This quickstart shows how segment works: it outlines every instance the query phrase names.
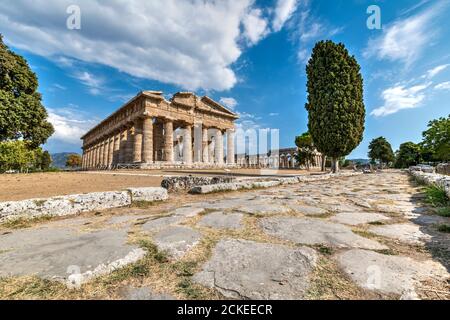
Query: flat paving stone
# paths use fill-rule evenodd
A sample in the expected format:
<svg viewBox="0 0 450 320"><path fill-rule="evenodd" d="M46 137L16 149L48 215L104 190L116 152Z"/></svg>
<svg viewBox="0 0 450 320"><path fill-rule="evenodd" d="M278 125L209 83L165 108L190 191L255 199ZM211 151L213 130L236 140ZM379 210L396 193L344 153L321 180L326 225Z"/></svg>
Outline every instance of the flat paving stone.
<svg viewBox="0 0 450 320"><path fill-rule="evenodd" d="M178 224L184 220L185 219L181 216L168 216L164 217L161 217L153 219L149 221L142 225L142 229L145 231L155 232L161 230L170 226Z"/></svg>
<svg viewBox="0 0 450 320"><path fill-rule="evenodd" d="M116 224L131 223L144 218L149 217L147 216L142 216L144 215L139 216L133 215L126 215L122 216L115 216L109 219L107 223L110 224Z"/></svg>
<svg viewBox="0 0 450 320"><path fill-rule="evenodd" d="M304 247L292 248L281 245L254 242L244 240L226 239L219 242L214 249L212 257L203 267L202 271L193 276L193 280L207 287L214 288L228 298L249 299L302 299L309 286L309 277L316 264L317 254L313 249Z"/></svg>
<svg viewBox="0 0 450 320"><path fill-rule="evenodd" d="M299 213L310 216L317 216L324 215L328 213L328 211L324 209L318 207L301 205L290 204L289 207L293 210Z"/></svg>
<svg viewBox="0 0 450 320"><path fill-rule="evenodd" d="M266 234L294 242L300 244L307 244L312 245L317 244L328 245L340 248L362 248L376 250L387 249L387 247L373 240L362 237L352 232L349 227L339 224L327 221L311 218L273 217L275 218L266 218L261 220L260 225L262 229Z"/></svg>
<svg viewBox="0 0 450 320"><path fill-rule="evenodd" d="M198 215L205 211L205 208L193 207L187 206L189 207L182 207L178 208L173 211L169 213L171 215L187 217L193 217Z"/></svg>
<svg viewBox="0 0 450 320"><path fill-rule="evenodd" d="M127 243L127 229L115 230L106 229L94 232L79 233L69 228L45 228L40 228L17 230L10 234L0 236L0 276L38 275L44 278L67 279L74 271L81 274L95 270L98 266L109 264L124 258L138 248Z"/></svg>
<svg viewBox="0 0 450 320"><path fill-rule="evenodd" d="M376 213L364 212L341 212L330 218L331 221L345 224L350 225L354 225L365 224L371 222L375 222L379 221L390 220L391 219L381 214Z"/></svg>
<svg viewBox="0 0 450 320"><path fill-rule="evenodd" d="M356 249L353 249L337 255L337 260L339 264L348 275L360 286L366 289L374 290L382 292L400 295L404 298L413 298L417 296L414 290L414 286L419 284L420 280L435 278L444 280L450 276L445 268L440 264L431 260L419 262L407 257L387 255L380 254L372 251Z"/></svg>
<svg viewBox="0 0 450 320"><path fill-rule="evenodd" d="M232 229L236 230L242 228L242 224L243 214L239 213L231 213L227 214L222 212L214 212L205 216L197 223L201 226L203 226L220 229Z"/></svg>
<svg viewBox="0 0 450 320"><path fill-rule="evenodd" d="M285 206L268 202L267 203L263 203L249 204L236 208L240 211L248 214L257 215L255 214L262 215L273 215L287 213L291 211L291 209Z"/></svg>
<svg viewBox="0 0 450 320"><path fill-rule="evenodd" d="M369 228L370 232L383 236L399 240L403 242L414 244L420 244L427 240L431 239L431 236L422 232L421 229L422 227L418 225L410 223L403 223L401 224L397 224L378 226L373 226Z"/></svg>
<svg viewBox="0 0 450 320"><path fill-rule="evenodd" d="M177 226L173 226L162 230L154 236L155 243L160 251L166 251L171 256L175 258L180 258L199 242L201 239L201 234L193 229L186 227Z"/></svg>

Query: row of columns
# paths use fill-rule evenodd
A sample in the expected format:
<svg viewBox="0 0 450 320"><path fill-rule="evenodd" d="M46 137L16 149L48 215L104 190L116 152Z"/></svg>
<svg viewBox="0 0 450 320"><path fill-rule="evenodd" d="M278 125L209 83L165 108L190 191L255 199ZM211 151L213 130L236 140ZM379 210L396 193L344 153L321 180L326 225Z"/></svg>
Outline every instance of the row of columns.
<svg viewBox="0 0 450 320"><path fill-rule="evenodd" d="M145 117L127 125L120 130L110 135L105 137L95 144L84 149L82 161L83 168L110 168L118 164L131 164L144 163L149 164L158 161L164 161L168 163L174 163L174 122L169 119L159 119L155 124L152 117ZM193 151L192 146L193 137L192 132L193 126L190 124L185 124L182 129L184 130L183 141L183 164L191 164L193 161L198 162L224 164L223 145L223 133L221 129L216 129L215 136L215 159L210 159L208 137L208 128L202 128L200 148L196 148L196 159L193 159ZM227 164L234 164L234 130L227 130Z"/></svg>

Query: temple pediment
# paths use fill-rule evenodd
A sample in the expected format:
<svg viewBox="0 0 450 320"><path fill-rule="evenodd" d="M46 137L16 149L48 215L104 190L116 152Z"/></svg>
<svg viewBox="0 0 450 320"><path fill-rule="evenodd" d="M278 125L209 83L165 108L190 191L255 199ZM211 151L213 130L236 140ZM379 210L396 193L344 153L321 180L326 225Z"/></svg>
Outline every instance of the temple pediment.
<svg viewBox="0 0 450 320"><path fill-rule="evenodd" d="M205 107L210 109L211 110L218 111L227 114L231 116L235 116L237 119L237 114L233 112L221 104L219 103L207 96L203 96L200 100L204 106Z"/></svg>

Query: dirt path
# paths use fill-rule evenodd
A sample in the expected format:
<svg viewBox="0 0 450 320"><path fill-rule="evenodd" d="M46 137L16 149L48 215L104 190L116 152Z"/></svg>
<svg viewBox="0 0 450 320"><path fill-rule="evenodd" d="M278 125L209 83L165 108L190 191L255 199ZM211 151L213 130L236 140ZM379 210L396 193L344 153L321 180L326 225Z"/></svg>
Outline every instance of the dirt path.
<svg viewBox="0 0 450 320"><path fill-rule="evenodd" d="M202 196L174 195L168 202L139 208L124 208L51 221L30 223L27 229L13 229L14 225L0 226L0 278L0 298L42 298L49 299L82 298L157 299L191 298L196 299L232 298L237 299L415 299L449 299L450 235L437 230L440 224L450 224L450 219L434 215L433 209L423 204L420 189L412 185L405 173L391 172L259 190ZM78 288L70 291L61 283L69 280ZM110 266L128 265L111 273Z"/></svg>
<svg viewBox="0 0 450 320"><path fill-rule="evenodd" d="M44 198L54 196L95 192L120 190L130 187L149 187L160 186L163 176L178 175L225 175L232 174L239 178L254 177L263 174L267 175L274 174L271 172L264 172L254 169L237 169L230 172L225 172L222 170L126 170L110 171L88 172L78 172L44 173L0 175L0 201L11 201L35 198ZM281 170L274 173L284 175L305 174L305 171L299 170Z"/></svg>

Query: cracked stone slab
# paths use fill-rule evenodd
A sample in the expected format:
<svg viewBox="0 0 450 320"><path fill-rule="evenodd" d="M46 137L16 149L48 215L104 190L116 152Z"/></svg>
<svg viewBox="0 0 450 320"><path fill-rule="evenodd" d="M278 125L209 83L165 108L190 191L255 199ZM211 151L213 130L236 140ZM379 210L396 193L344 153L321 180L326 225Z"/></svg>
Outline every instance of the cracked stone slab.
<svg viewBox="0 0 450 320"><path fill-rule="evenodd" d="M373 226L369 228L370 232L383 236L399 240L403 242L414 244L421 244L425 241L431 239L431 236L422 232L421 229L422 227L418 225L410 223L400 223L402 224L397 224L378 226Z"/></svg>
<svg viewBox="0 0 450 320"><path fill-rule="evenodd" d="M407 299L417 297L415 293L415 285L418 285L420 280L435 278L444 280L450 276L445 268L440 264L431 260L420 262L412 259L408 257L385 255L371 251L357 249L353 249L340 254L336 257L339 264L348 275L361 287L386 293L398 294Z"/></svg>
<svg viewBox="0 0 450 320"><path fill-rule="evenodd" d="M84 282L97 275L108 273L116 268L140 259L145 253L142 249L127 243L127 229L116 230L108 229L92 232L80 233L68 227L50 228L40 228L17 230L12 233L0 236L0 276L17 276L34 274L43 278L62 280L69 280L70 275L76 276L78 282Z"/></svg>
<svg viewBox="0 0 450 320"><path fill-rule="evenodd" d="M203 226L220 229L232 229L236 230L242 228L242 224L243 214L241 213L231 213L227 214L222 212L214 212L205 216L197 223L201 226Z"/></svg>
<svg viewBox="0 0 450 320"><path fill-rule="evenodd" d="M186 227L177 226L173 226L162 230L154 236L155 243L160 251L166 251L170 255L175 258L180 258L199 242L201 239L201 234L193 229Z"/></svg>
<svg viewBox="0 0 450 320"><path fill-rule="evenodd" d="M238 210L245 213L255 215L257 214L262 215L273 215L287 213L291 211L291 209L285 206L278 204L267 202L266 203L262 203L248 204L244 206L239 207Z"/></svg>
<svg viewBox="0 0 450 320"><path fill-rule="evenodd" d="M149 216L139 215L141 216L133 215L124 215L122 216L114 216L109 219L107 223L112 225L116 224L131 223L141 219L147 218Z"/></svg>
<svg viewBox="0 0 450 320"><path fill-rule="evenodd" d="M361 248L374 250L387 249L387 247L373 240L365 238L356 234L347 226L319 219L309 218L273 217L260 220L260 226L266 234L290 241L300 244L304 244L313 245L317 244L328 245L340 248Z"/></svg>
<svg viewBox="0 0 450 320"><path fill-rule="evenodd" d="M214 288L228 298L255 299L302 299L309 286L309 277L316 264L317 254L313 249L304 247L292 248L286 246L256 242L244 240L226 239L219 242L214 249L212 257L203 267L202 271L193 276L193 280L207 287Z"/></svg>
<svg viewBox="0 0 450 320"><path fill-rule="evenodd" d="M154 232L159 231L167 227L178 224L184 220L185 219L181 216L168 216L164 217L159 217L151 220L142 225L142 230L147 231Z"/></svg>
<svg viewBox="0 0 450 320"><path fill-rule="evenodd" d="M354 225L365 224L370 222L374 222L387 220L391 219L381 214L366 212L343 212L337 214L329 219L332 221L349 225Z"/></svg>
<svg viewBox="0 0 450 320"><path fill-rule="evenodd" d="M318 216L323 215L328 213L328 211L322 208L310 206L300 205L296 206L292 206L291 204L290 208L297 212L302 213L309 216Z"/></svg>
<svg viewBox="0 0 450 320"><path fill-rule="evenodd" d="M205 210L205 208L197 207L185 206L187 207L182 207L178 208L168 214L172 215L187 217L193 217L204 212Z"/></svg>

